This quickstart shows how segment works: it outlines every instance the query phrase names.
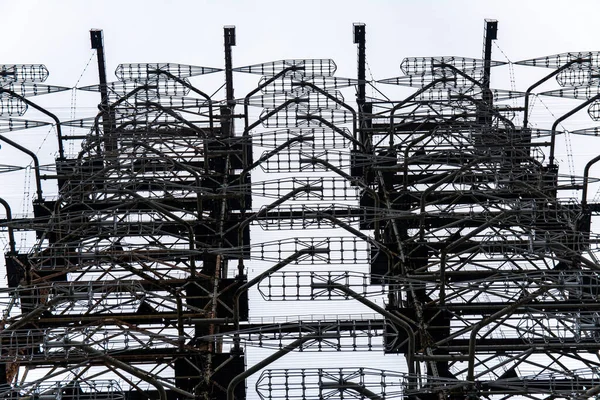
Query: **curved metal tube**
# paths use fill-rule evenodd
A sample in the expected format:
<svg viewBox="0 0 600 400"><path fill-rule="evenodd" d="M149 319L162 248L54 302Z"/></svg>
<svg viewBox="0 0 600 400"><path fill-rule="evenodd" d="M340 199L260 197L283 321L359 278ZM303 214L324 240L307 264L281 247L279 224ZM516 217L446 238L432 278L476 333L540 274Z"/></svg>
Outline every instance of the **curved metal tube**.
<svg viewBox="0 0 600 400"><path fill-rule="evenodd" d="M445 288L447 255L449 251L473 237L494 224L498 221L505 218L509 215L519 213L515 210L508 210L500 214L478 227L472 230L467 234L463 236L459 239L445 247L441 250L440 259L440 304L445 304Z"/></svg>
<svg viewBox="0 0 600 400"><path fill-rule="evenodd" d="M253 221L267 214L271 210L288 200L292 198L297 194L303 192L322 191L322 187L313 186L307 185L309 186L304 186L294 189L274 202L264 207L258 212L246 219L228 229L227 232L237 229L238 235L238 245L241 247L243 243L243 237L244 229ZM242 275L244 266L243 259L243 254L241 254L238 263L238 270L240 275Z"/></svg>
<svg viewBox="0 0 600 400"><path fill-rule="evenodd" d="M161 206L157 203L140 195L138 193L128 189L123 189L115 190L112 189L104 191L107 193L114 193L118 194L122 193L126 193L140 201L149 205L154 209L180 223L186 227L188 232L189 242L189 248L192 253L190 256L190 261L191 275L194 276L196 275L195 264L195 257L193 253L196 247L195 244L195 238L194 231L193 227L189 223L178 216L172 213Z"/></svg>
<svg viewBox="0 0 600 400"><path fill-rule="evenodd" d="M174 75L167 71L161 70L152 70L147 73L156 73L157 75L162 74L175 81L206 99L209 104L209 126L212 133L213 130L213 115L212 100L210 96L198 89L193 86L184 80Z"/></svg>
<svg viewBox="0 0 600 400"><path fill-rule="evenodd" d="M584 169L583 185L582 192L581 204L585 207L587 204L587 196L588 188L589 176L589 172L593 164L594 164L599 161L600 161L600 155L594 158L587 163Z"/></svg>
<svg viewBox="0 0 600 400"><path fill-rule="evenodd" d="M554 159L556 136L556 130L558 126L561 122L565 120L588 105L600 98L600 94L597 94L578 106L557 119L553 124L551 130L551 141L550 146L549 165L554 165Z"/></svg>
<svg viewBox="0 0 600 400"><path fill-rule="evenodd" d="M9 244L10 252L12 253L16 253L16 243L14 235L14 231L13 227L9 224L7 227L9 238ZM7 218L7 222L11 223L12 219L12 214L11 209L9 203L2 198L0 198L0 204L2 204L6 211Z"/></svg>
<svg viewBox="0 0 600 400"><path fill-rule="evenodd" d="M149 101L142 103L142 106L147 107L152 107L156 108L169 115L186 125L192 130L197 133L202 134L206 134L202 130L196 126L180 116L172 110L158 103Z"/></svg>
<svg viewBox="0 0 600 400"><path fill-rule="evenodd" d="M267 214L271 210L293 197L297 194L301 192L320 191L324 188L320 187L314 186L307 185L309 186L304 186L294 189L274 202L264 207L258 212L228 229L226 232L229 232L236 229L242 234L244 228L250 224L253 221Z"/></svg>
<svg viewBox="0 0 600 400"><path fill-rule="evenodd" d="M247 133L249 124L248 111L249 101L250 97L279 78L284 75L288 72L302 70L306 69L302 66L294 65L284 69L258 86L247 94L244 99L244 123L245 129L243 131Z"/></svg>
<svg viewBox="0 0 600 400"><path fill-rule="evenodd" d="M235 377L231 380L227 388L227 400L234 400L235 398L234 392L237 385L247 378L249 376L253 374L277 360L300 346L306 342L315 339L319 340L333 338L337 338L338 334L322 334L317 333L301 337L295 340L291 343L285 346L280 350L269 356Z"/></svg>
<svg viewBox="0 0 600 400"><path fill-rule="evenodd" d="M148 374L148 372L132 366L121 361L90 346L83 343L73 341L66 339L64 344L80 347L86 351L103 360L108 364L112 365L135 376L141 380L147 382L156 388L158 392L160 400L169 400L164 386L159 382Z"/></svg>
<svg viewBox="0 0 600 400"><path fill-rule="evenodd" d="M352 382L348 382L344 381L340 383L330 382L324 382L319 385L321 389L338 389L340 392L346 390L352 390L365 397L371 400L385 400L383 397L373 392L362 385Z"/></svg>
<svg viewBox="0 0 600 400"><path fill-rule="evenodd" d="M169 157L165 157L165 155L159 151L148 145L142 142L136 141L131 142L133 145L142 147L151 152L157 155L161 158L170 162L180 168L185 170L194 176L198 190L199 191L201 187L201 178L199 174L192 168L180 162ZM197 198L197 203L198 213L202 210L200 197L198 192L196 196ZM201 217L200 213L198 217Z"/></svg>
<svg viewBox="0 0 600 400"><path fill-rule="evenodd" d="M416 342L414 333L409 323L396 315L386 310L365 298L343 284L332 282L326 283L313 283L311 286L316 289L326 289L330 290L335 289L339 290L343 292L364 305L389 319L403 329L407 333L408 343L408 348L406 356L409 375L414 375L415 371L413 360L416 350Z"/></svg>
<svg viewBox="0 0 600 400"><path fill-rule="evenodd" d="M257 125L253 124L252 128L249 125L249 113L248 109L250 97L279 78L284 75L288 72L300 70L304 70L303 66L294 65L284 69L258 86L247 94L244 98L243 107L244 105L244 129L242 135L244 139L244 146L249 146L249 133L251 129ZM247 153L248 152L244 151L244 163L247 164ZM261 121L271 116L268 115L263 118L258 120Z"/></svg>
<svg viewBox="0 0 600 400"><path fill-rule="evenodd" d="M353 136L355 140L357 140L356 136L357 128L357 112L350 106L329 93L321 88L317 86L312 83L304 81L299 82L292 82L292 86L298 86L302 87L307 86L311 88L317 92L320 93L335 103L340 105L345 108L351 113L353 118L352 129Z"/></svg>
<svg viewBox="0 0 600 400"><path fill-rule="evenodd" d="M360 179L351 176L339 168L333 165L327 161L312 157L313 158L302 159L304 158L299 159L299 163L303 163L320 164L334 172L349 181L359 186L371 195L376 205L376 209L379 209L381 202L380 198L377 192L366 184ZM376 219L374 223L374 229L376 240L379 235L379 220Z"/></svg>
<svg viewBox="0 0 600 400"><path fill-rule="evenodd" d="M474 379L474 367L475 361L476 339L479 330L495 320L508 314L525 304L536 298L539 295L550 289L549 287L542 286L541 288L513 303L501 310L485 318L473 326L471 332L469 342L469 355L467 375L467 380L472 382Z"/></svg>
<svg viewBox="0 0 600 400"><path fill-rule="evenodd" d="M576 59L567 63L535 83L527 89L525 93L524 104L524 112L523 129L527 128L528 121L529 103L529 98L531 91L540 85L556 75L567 68L576 63L590 62L590 59Z"/></svg>
<svg viewBox="0 0 600 400"><path fill-rule="evenodd" d="M0 93L7 93L11 96L18 98L28 105L32 107L38 111L48 116L54 120L56 125L58 141L59 155L59 159L64 159L64 149L62 141L62 137L61 124L59 119L52 113L32 102L26 98L18 94L13 91L6 89L0 87Z"/></svg>
<svg viewBox="0 0 600 400"><path fill-rule="evenodd" d="M320 164L334 172L349 181L359 186L370 194L378 206L380 203L379 196L377 192L366 184L360 179L351 176L339 168L335 166L327 161L313 157L311 158L303 158L299 159L299 163Z"/></svg>
<svg viewBox="0 0 600 400"><path fill-rule="evenodd" d="M422 93L428 90L439 83L451 81L456 79L443 78L439 78L434 80L417 91L405 99L397 103L390 111L390 134L393 135L394 133L394 116L396 111L407 103L409 102Z"/></svg>
<svg viewBox="0 0 600 400"><path fill-rule="evenodd" d="M425 234L424 229L425 212L426 204L426 200L429 195L439 187L454 178L459 174L467 170L477 163L481 161L481 158L477 158L459 168L459 169L447 172L447 175L434 184L429 187L422 193L420 201L420 212L419 216L420 220L420 225L419 229L420 233L420 239L423 243Z"/></svg>
<svg viewBox="0 0 600 400"><path fill-rule="evenodd" d="M341 136L349 141L356 147L361 147L366 153L366 146L362 143L354 138L354 137L349 135L341 129L336 126L329 121L322 117L318 115L307 114L305 115L297 115L297 120L304 120L308 121L315 120L326 126L331 129L335 132L340 134Z"/></svg>
<svg viewBox="0 0 600 400"><path fill-rule="evenodd" d="M298 251L266 270L238 288L234 294L233 299L233 311L235 330L239 331L240 320L239 315L239 299L242 293L246 292L251 287L258 283L267 276L279 270L304 255L326 254L330 252L329 248L320 248L310 247ZM235 347L239 349L239 337L235 340Z"/></svg>
<svg viewBox="0 0 600 400"><path fill-rule="evenodd" d="M143 90L147 90L153 88L158 88L155 86L144 85L133 89L133 90L117 100L117 101L109 105L109 110L103 110L97 114L94 120L94 129L96 133L97 140L100 141L99 122L100 118L114 110L117 106L125 101L132 96L139 92Z"/></svg>
<svg viewBox="0 0 600 400"><path fill-rule="evenodd" d="M37 200L41 202L43 200L43 196L41 183L41 179L39 159L37 158L36 154L31 151L23 146L9 139L2 135L0 135L0 141L3 141L8 144L14 147L28 155L33 159L35 176L36 176L36 180Z"/></svg>
<svg viewBox="0 0 600 400"><path fill-rule="evenodd" d="M238 181L243 185L245 176L253 169L270 158L278 153L282 150L291 146L293 143L298 142L310 141L315 140L313 136L299 136L291 138L266 154L253 163L242 170L238 178L231 183Z"/></svg>
<svg viewBox="0 0 600 400"><path fill-rule="evenodd" d="M60 302L65 300L65 295L60 294L45 303L40 305L36 308L28 313L24 315L19 319L3 329L3 332L12 331L16 330L26 325L35 318L44 312Z"/></svg>
<svg viewBox="0 0 600 400"><path fill-rule="evenodd" d="M276 107L263 116L253 123L249 125L245 128L242 136L248 136L249 131L253 129L261 123L277 113L291 104L297 104L304 103L308 102L308 99L294 98L287 100L280 105Z"/></svg>
<svg viewBox="0 0 600 400"><path fill-rule="evenodd" d="M392 260L399 255L392 251L387 247L383 245L378 241L349 225L332 215L323 212L315 213L314 218L326 219L336 225L352 234L368 243L382 251L387 255L389 260ZM307 217L311 217L311 215L307 215Z"/></svg>

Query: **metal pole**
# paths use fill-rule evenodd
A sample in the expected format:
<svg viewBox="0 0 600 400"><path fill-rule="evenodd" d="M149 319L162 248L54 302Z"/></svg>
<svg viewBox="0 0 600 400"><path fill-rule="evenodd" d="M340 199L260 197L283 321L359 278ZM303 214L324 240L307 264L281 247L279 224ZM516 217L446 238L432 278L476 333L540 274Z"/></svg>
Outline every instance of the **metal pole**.
<svg viewBox="0 0 600 400"><path fill-rule="evenodd" d="M356 98L358 113L358 140L362 149L371 148L370 138L366 132L372 127L372 117L371 115L373 110L372 103L366 101L366 25L363 23L353 23L354 42L357 46L357 75L358 81ZM357 150L356 145L353 150Z"/></svg>
<svg viewBox="0 0 600 400"><path fill-rule="evenodd" d="M114 145L111 139L115 119L114 110L110 110L109 105L106 71L105 59L103 41L103 30L90 30L91 43L91 47L97 51L97 60L99 79L101 98L100 107L103 118L103 125L105 137L105 145L107 150L114 150Z"/></svg>
<svg viewBox="0 0 600 400"><path fill-rule="evenodd" d="M227 104L231 109L232 112L235 104L234 95L233 83L232 64L232 47L236 45L236 37L235 26L224 26L225 64L226 96Z"/></svg>
<svg viewBox="0 0 600 400"><path fill-rule="evenodd" d="M353 26L354 40L354 44L357 44L358 56L358 69L357 74L358 80L356 100L360 114L365 103L366 93L366 43L366 25L363 23L354 23Z"/></svg>
<svg viewBox="0 0 600 400"><path fill-rule="evenodd" d="M101 98L101 102L102 108L106 110L108 106L108 96L107 85L106 72L104 52L103 41L103 30L90 30L91 48L97 50L97 59L99 78Z"/></svg>

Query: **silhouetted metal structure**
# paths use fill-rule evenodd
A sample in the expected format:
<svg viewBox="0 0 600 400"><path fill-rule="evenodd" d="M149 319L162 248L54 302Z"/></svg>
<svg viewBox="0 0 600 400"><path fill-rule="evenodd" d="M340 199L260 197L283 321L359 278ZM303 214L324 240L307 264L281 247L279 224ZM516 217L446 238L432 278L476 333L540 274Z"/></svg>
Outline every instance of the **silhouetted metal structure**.
<svg viewBox="0 0 600 400"><path fill-rule="evenodd" d="M27 98L68 89L41 84L49 74L43 65L0 65L0 140L33 158L37 191L32 218L13 217L9 202L0 199L6 214L0 225L8 233L3 327L0 331L0 398L125 399L240 399L258 395L262 399L367 398L371 399L586 398L600 394L600 318L597 238L590 225L599 205L588 199L591 167L600 157L587 161L582 177L560 173L555 154L560 123L587 106L591 119L598 120L600 52L566 53L523 61L515 64L549 68L551 72L524 92L491 88L491 69L504 64L491 58L498 22L485 22L483 58L423 57L405 58L400 67L404 75L375 82L366 80L366 26L354 24L354 41L358 49L358 78L335 78L336 63L327 59L285 60L234 68L235 27L225 27L225 69L168 63L119 65L115 83L106 79L102 31L91 31L92 47L98 52L99 85L78 88L101 93L98 116L65 123ZM256 318L248 304L249 289L269 301L352 301L373 311L370 317L328 316L267 322ZM270 363L296 350L345 352L398 353L405 355L396 370L300 364L297 369L270 369ZM19 119L30 106L54 119L59 143L54 174L43 175L36 154L3 134L49 123ZM563 88L542 93L584 101L546 129L531 126L529 119L533 90L554 76ZM225 99L218 100L190 84L190 77L225 72ZM368 88L378 83L414 88L399 100L366 96ZM262 75L257 88L236 99L233 82L234 72ZM256 365L246 365L246 355L254 346L272 348L274 352ZM16 247L15 231L35 231L35 243L26 249ZM49 200L42 193L42 178L58 184L58 196ZM74 140L83 143L78 155L66 155L62 143ZM62 135L61 125L86 129L82 135ZM264 270L248 278L248 263L258 261ZM567 133L597 136L598 127ZM256 373L256 385L245 390L244 379ZM356 90L356 101L345 100L343 92ZM282 231L267 241L261 230ZM513 99L523 99L522 105L507 105ZM258 116L252 107L264 108Z"/></svg>

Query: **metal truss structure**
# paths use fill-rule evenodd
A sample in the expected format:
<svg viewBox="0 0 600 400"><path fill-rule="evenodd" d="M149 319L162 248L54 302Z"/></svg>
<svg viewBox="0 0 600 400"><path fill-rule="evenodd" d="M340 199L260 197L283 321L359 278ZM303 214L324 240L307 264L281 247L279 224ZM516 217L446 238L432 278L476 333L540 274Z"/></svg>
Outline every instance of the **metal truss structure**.
<svg viewBox="0 0 600 400"><path fill-rule="evenodd" d="M2 291L3 319L0 334L0 398L21 399L259 399L268 400L348 398L427 400L431 399L590 398L600 394L600 286L597 235L590 226L600 207L588 198L591 168L600 156L587 160L580 177L560 171L556 157L557 139L570 135L598 135L598 127L567 132L559 124L587 106L591 119L600 120L599 52L566 53L518 62L516 66L546 67L550 73L523 92L490 88L491 69L507 63L491 60L498 22L486 22L483 57L408 57L401 63L402 76L372 82L366 79L365 24L354 24L354 42L359 50L357 78L335 77L336 63L326 59L291 59L233 68L234 27L225 27L225 69L176 64L121 64L112 83L106 79L102 31L91 31L92 46L97 52L100 84L78 89L100 92L100 113L88 118L64 122L29 99L33 96L69 89L43 84L49 73L43 65L0 65L0 141L32 158L36 187L32 217L14 217L9 202L0 199L5 211L0 227L8 239L5 260L8 287ZM403 355L394 371L360 366L301 365L291 369L271 369L270 363L293 352L370 352L368 358L394 353ZM321 317L261 320L249 303L249 290L265 301L305 302L305 306L351 302L372 313L345 316L331 312ZM59 148L52 172L45 174L35 153L11 138L16 131L51 124L55 125ZM547 128L531 124L531 98L542 95L579 99L578 105ZM225 72L223 100L207 94L192 83L197 76ZM240 97L234 96L233 73L262 75L256 88ZM388 84L400 101L381 95L367 97L367 87ZM254 366L245 361L255 346L273 350ZM18 249L14 234L23 231L35 233L35 242ZM49 117L53 122L19 119L30 107ZM541 93L535 89L554 77L562 88ZM59 188L56 198L44 197L42 180ZM79 154L66 155L65 142L81 143ZM14 173L20 167L2 164L1 173ZM250 274L248 264L262 265L261 273ZM62 134L65 126L81 130L81 134ZM257 382L246 389L245 379L253 375Z"/></svg>

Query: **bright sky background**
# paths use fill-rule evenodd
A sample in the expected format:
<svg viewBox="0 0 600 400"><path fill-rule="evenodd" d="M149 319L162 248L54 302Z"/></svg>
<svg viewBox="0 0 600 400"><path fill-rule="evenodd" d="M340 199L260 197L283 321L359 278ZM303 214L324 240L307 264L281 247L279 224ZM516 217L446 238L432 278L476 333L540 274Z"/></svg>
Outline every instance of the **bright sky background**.
<svg viewBox="0 0 600 400"><path fill-rule="evenodd" d="M238 44L233 55L237 66L283 58L334 58L340 67L339 76L354 74L355 51L351 35L353 22L367 23L368 56L373 74L379 79L398 73L398 65L405 56L456 55L477 57L481 55L484 17L499 20L499 45L513 61L526 58L568 51L592 50L598 47L600 36L596 28L600 5L598 1L513 1L460 0L378 1L207 1L110 0L98 1L66 0L0 0L2 23L0 27L0 53L4 63L45 63L51 72L51 82L68 86L75 83L90 55L89 28L104 29L108 68L111 72L118 63L163 61L215 66L222 66L222 26L236 24Z"/></svg>
<svg viewBox="0 0 600 400"><path fill-rule="evenodd" d="M480 58L482 53L484 18L497 19L499 23L497 45L493 49L493 60L514 61L571 51L600 50L600 31L597 27L600 13L600 1L499 0L329 1L242 1L74 0L0 0L0 63L44 63L51 74L46 83L70 87L97 84L96 59L91 57L89 30L93 28L103 29L109 82L115 79L113 72L119 63L168 62L215 67L223 67L223 25L236 25L238 42L233 52L234 67L287 58L333 58L338 66L337 77L356 77L356 47L352 41L352 22L366 22L368 72L377 80L401 75L399 64L406 56L460 56ZM18 214L22 209L22 177L0 176L0 196L10 200ZM55 149L52 136L44 146L47 129L34 138L26 132L11 135L38 152L47 162L51 162ZM65 95L40 97L39 101L66 120L71 114L71 93ZM93 115L98 95L87 96L79 92L77 117ZM0 151L0 164L17 163L24 158L3 145ZM198 79L200 89L205 78L208 87L216 89L223 80L222 74ZM587 159L598 151L595 146L575 149ZM509 80L495 81L493 77L492 87L510 89ZM394 360L389 360L370 366L393 369ZM528 79L514 83L522 91L533 81ZM351 361L355 365L363 365L359 354ZM295 361L282 361L276 366L293 365ZM348 365L348 359L343 359L335 364ZM328 353L322 356L330 359L337 355ZM235 94L241 95L244 91L238 87ZM309 363L320 364L315 357ZM588 119L587 126L595 126Z"/></svg>

